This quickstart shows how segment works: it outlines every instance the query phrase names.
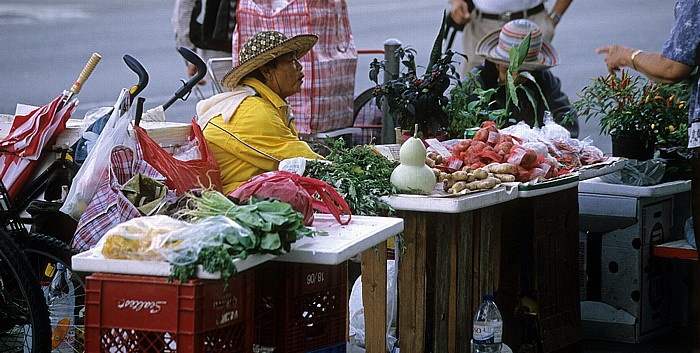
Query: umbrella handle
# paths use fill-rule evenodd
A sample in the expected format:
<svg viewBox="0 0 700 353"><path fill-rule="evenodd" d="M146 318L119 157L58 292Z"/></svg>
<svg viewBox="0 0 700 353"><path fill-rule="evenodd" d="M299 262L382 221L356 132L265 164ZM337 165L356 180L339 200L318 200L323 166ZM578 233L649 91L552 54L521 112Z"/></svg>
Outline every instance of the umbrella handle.
<svg viewBox="0 0 700 353"><path fill-rule="evenodd" d="M101 56L97 53L93 53L91 57L83 69L81 73L76 81L73 85L70 90L72 94L78 94L81 89L83 84L91 74L94 69L101 59Z"/></svg>
<svg viewBox="0 0 700 353"><path fill-rule="evenodd" d="M128 67L137 74L138 78L138 83L132 87L129 91L131 100L135 97L145 88L149 81L149 76L146 70L139 61L130 55L127 54L122 57Z"/></svg>

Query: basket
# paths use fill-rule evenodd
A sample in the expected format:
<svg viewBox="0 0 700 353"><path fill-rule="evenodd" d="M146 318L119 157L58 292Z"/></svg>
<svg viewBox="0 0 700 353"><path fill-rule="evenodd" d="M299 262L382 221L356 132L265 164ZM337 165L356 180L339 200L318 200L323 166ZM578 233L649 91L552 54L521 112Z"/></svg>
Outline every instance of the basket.
<svg viewBox="0 0 700 353"><path fill-rule="evenodd" d="M347 262L337 265L321 265L275 262L269 262L255 268L256 285L254 317L255 327L254 342L263 346L275 348L275 353L304 353L335 346L346 342L348 305Z"/></svg>
<svg viewBox="0 0 700 353"><path fill-rule="evenodd" d="M312 351L307 353L346 353L347 349L347 344L345 343L341 343L330 347Z"/></svg>
<svg viewBox="0 0 700 353"><path fill-rule="evenodd" d="M229 281L227 290L223 291L223 282L219 280L191 280L185 283L167 283L167 278L96 273L87 277L85 305L85 352L177 352L184 353L197 352L246 353L252 351L253 319L252 293L254 277L252 271L244 271Z"/></svg>

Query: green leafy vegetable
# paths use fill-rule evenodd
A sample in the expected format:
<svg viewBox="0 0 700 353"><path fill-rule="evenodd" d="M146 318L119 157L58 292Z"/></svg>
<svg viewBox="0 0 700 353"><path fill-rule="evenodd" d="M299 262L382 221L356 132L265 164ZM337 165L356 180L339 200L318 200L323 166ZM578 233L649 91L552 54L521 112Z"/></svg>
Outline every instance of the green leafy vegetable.
<svg viewBox="0 0 700 353"><path fill-rule="evenodd" d="M236 258L245 259L248 255L258 253L266 253L278 255L283 254L291 250L291 244L304 236L312 237L320 233L306 227L303 222L303 215L293 210L289 204L276 200L261 200L249 199L247 204L238 205L224 195L214 190L203 190L200 196L190 192L187 197L187 208L178 212L177 216L192 221L197 221L208 217L223 215L252 231L251 236L242 236L233 232L226 234L224 243L219 246L206 247L200 251L197 262L184 266L172 265L170 279L185 281L196 274L197 265L201 264L206 271L214 273L220 271L222 279L226 279L237 272L232 260Z"/></svg>
<svg viewBox="0 0 700 353"><path fill-rule="evenodd" d="M305 172L306 176L324 181L335 188L338 193L345 199L349 206L353 215L384 216L392 215L394 211L381 197L391 195L396 193L390 181L391 174L398 162L389 160L376 152L369 146L355 146L351 148L346 147L344 140L340 139L334 140L330 138L326 140L330 152L326 159L332 163L321 161L308 161Z"/></svg>

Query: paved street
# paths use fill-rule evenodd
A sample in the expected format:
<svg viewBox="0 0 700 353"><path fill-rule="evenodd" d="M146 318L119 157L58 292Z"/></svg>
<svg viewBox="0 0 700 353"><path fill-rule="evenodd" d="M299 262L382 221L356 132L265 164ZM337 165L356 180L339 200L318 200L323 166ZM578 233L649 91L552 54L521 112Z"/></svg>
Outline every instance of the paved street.
<svg viewBox="0 0 700 353"><path fill-rule="evenodd" d="M142 95L146 99L146 108L152 108L165 102L176 91L185 75L183 62L175 50L170 21L173 0L115 1L66 0L59 2L48 0L4 0L0 5L0 35L4 44L0 54L0 76L5 82L0 88L0 113L12 114L16 103L43 105L72 84L92 52L99 52L103 59L79 96L81 102L73 117L82 117L88 109L113 104L121 87L128 87L135 83L135 76L122 61L123 54L130 54L142 62L150 76L150 83ZM602 58L594 53L595 48L612 43L618 43L658 52L668 33L673 16L673 0L650 1L646 0L588 0L573 2L558 28L553 44L560 54L561 65L553 70L563 81L564 90L572 100L577 100L576 94L594 77L606 73ZM447 5L447 0L404 0L400 2L384 0L347 0L356 46L361 49L381 48L385 39L393 37L418 50L418 63L424 64L438 28L442 11ZM165 113L170 121L188 121L194 113L196 99L193 95L187 102L177 102ZM583 125L581 136L593 136L595 144L607 152L611 151L609 138L599 136L597 122L592 121ZM369 57L360 57L356 85L358 90L370 85L367 75ZM202 90L208 96L212 92L206 85ZM454 47L457 51L461 46L458 38Z"/></svg>

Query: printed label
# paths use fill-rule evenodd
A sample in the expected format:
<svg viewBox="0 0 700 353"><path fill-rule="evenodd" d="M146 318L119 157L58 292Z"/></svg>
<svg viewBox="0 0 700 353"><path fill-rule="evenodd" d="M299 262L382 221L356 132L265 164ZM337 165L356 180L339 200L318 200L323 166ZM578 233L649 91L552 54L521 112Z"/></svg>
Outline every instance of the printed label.
<svg viewBox="0 0 700 353"><path fill-rule="evenodd" d="M138 312L144 309L149 309L149 313L153 314L157 313L161 311L161 306L167 304L167 301L146 301L136 300L122 299L117 303L117 308L122 309L128 308Z"/></svg>
<svg viewBox="0 0 700 353"><path fill-rule="evenodd" d="M692 149L693 148L700 147L700 122L693 122L689 128L688 131L688 135L689 139L688 144L688 148Z"/></svg>
<svg viewBox="0 0 700 353"><path fill-rule="evenodd" d="M502 343L502 323L490 323L488 324L474 324L473 329L473 339L475 343Z"/></svg>
<svg viewBox="0 0 700 353"><path fill-rule="evenodd" d="M432 138L434 139L426 139L427 144L431 147L438 153L444 157L448 157L452 154L451 153L447 148L443 146L441 142L436 139Z"/></svg>

